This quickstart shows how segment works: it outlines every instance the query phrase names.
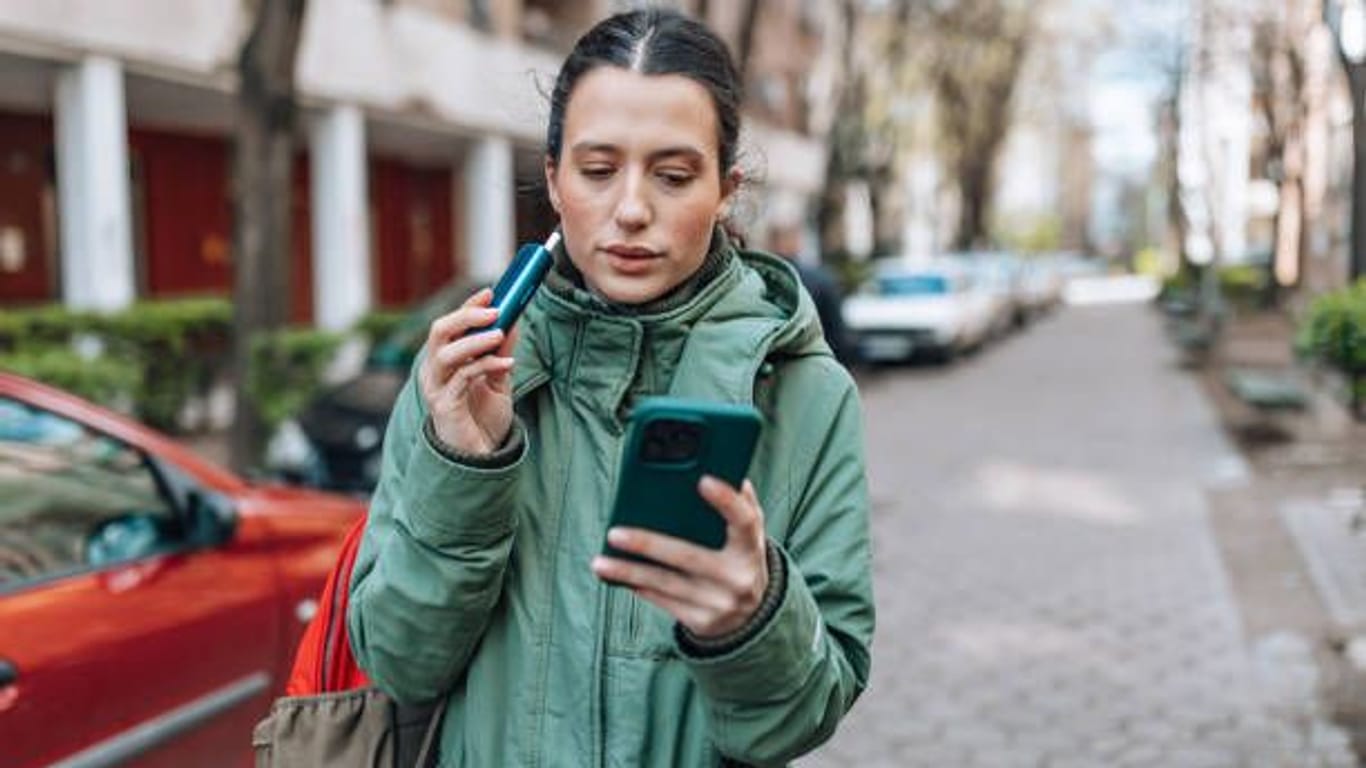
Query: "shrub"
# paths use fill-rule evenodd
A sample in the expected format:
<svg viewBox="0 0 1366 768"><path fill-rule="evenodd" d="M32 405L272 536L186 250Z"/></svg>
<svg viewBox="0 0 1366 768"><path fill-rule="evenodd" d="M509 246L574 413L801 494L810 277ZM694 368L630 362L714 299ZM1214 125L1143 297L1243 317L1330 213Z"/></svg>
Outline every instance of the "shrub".
<svg viewBox="0 0 1366 768"><path fill-rule="evenodd" d="M136 401L142 382L142 372L135 363L106 355L90 360L78 354L68 346L52 346L45 348L33 348L0 356L0 369L40 381L100 404L123 410Z"/></svg>
<svg viewBox="0 0 1366 768"><path fill-rule="evenodd" d="M232 310L226 299L195 298L140 302L120 312L106 316L101 322L100 334L107 343L110 355L128 357L142 366L144 383L136 404L137 415L152 426L169 431L179 431L178 418L188 400L197 395L206 395L214 380L226 370L231 358Z"/></svg>
<svg viewBox="0 0 1366 768"><path fill-rule="evenodd" d="M310 328L291 328L258 336L251 344L251 365L247 380L247 393L267 427L272 429L299 411L317 395L322 385L322 373L344 339L343 335Z"/></svg>
<svg viewBox="0 0 1366 768"><path fill-rule="evenodd" d="M1295 341L1296 350L1301 356L1318 361L1345 374L1352 389L1354 402L1359 403L1366 395L1366 339L1366 278L1352 286L1336 291L1326 293L1314 299L1298 329Z"/></svg>
<svg viewBox="0 0 1366 768"><path fill-rule="evenodd" d="M152 426L169 431L179 430L178 417L191 396L206 394L215 378L225 370L229 360L232 305L217 297L143 301L117 312L107 313L73 310L57 304L4 313L0 318L0 352L8 352L7 365L28 376L70 390L103 404L116 404L108 399L113 389L130 398L135 415ZM70 347L80 337L94 339L103 350L94 360L74 353ZM131 384L125 374L129 369L137 372ZM77 373L80 366L91 368L88 376Z"/></svg>
<svg viewBox="0 0 1366 768"><path fill-rule="evenodd" d="M401 310L376 310L367 314L358 321L354 327L355 332L365 337L369 344L374 345L391 335L402 323L408 312Z"/></svg>

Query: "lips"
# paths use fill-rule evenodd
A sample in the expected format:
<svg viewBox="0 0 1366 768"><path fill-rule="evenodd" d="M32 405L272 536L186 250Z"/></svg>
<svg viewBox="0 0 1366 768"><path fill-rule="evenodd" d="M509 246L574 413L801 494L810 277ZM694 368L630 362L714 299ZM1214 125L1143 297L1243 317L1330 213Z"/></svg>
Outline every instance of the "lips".
<svg viewBox="0 0 1366 768"><path fill-rule="evenodd" d="M640 260L656 258L662 255L660 252L645 246L641 246L618 244L612 244L602 248L605 252L613 256L624 259Z"/></svg>
<svg viewBox="0 0 1366 768"><path fill-rule="evenodd" d="M617 275L630 278L643 278L654 273L664 254L649 247L621 244L610 244L600 250L606 257L606 266Z"/></svg>

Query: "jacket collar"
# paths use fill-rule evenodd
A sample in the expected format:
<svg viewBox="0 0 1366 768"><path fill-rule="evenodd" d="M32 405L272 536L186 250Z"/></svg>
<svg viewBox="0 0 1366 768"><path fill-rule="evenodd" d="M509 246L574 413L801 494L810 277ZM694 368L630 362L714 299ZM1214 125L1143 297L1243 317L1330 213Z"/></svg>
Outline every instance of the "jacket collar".
<svg viewBox="0 0 1366 768"><path fill-rule="evenodd" d="M539 290L523 319L514 387L519 398L549 382L571 401L603 416L618 429L634 395L663 394L745 404L753 403L755 383L762 365L771 354L828 354L809 297L801 290L792 267L775 256L738 252L722 234L717 246L725 251L718 271L683 302L659 312L624 313L582 290Z"/></svg>

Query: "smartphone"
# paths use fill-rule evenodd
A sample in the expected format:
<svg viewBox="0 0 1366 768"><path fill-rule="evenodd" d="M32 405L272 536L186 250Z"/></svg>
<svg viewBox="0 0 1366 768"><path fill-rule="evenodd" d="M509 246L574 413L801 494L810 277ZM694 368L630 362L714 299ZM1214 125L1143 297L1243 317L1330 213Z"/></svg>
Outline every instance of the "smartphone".
<svg viewBox="0 0 1366 768"><path fill-rule="evenodd" d="M520 247L512 262L494 286L491 306L499 310L498 318L490 325L471 330L470 334L495 330L510 331L528 305L553 263L553 251L560 241L560 234L557 230L542 244L529 243Z"/></svg>
<svg viewBox="0 0 1366 768"><path fill-rule="evenodd" d="M620 464L609 527L633 527L653 530L713 549L723 548L726 538L726 520L700 496L697 486L703 474L715 476L738 489L747 475L762 424L758 411L750 406L668 397L643 398L631 413ZM640 557L619 551L604 542L603 554L638 561Z"/></svg>

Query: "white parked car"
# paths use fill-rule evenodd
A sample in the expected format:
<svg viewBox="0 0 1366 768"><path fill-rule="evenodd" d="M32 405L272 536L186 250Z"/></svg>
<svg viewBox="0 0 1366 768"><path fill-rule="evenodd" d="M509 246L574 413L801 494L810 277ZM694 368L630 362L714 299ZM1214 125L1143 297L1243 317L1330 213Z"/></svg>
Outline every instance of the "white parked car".
<svg viewBox="0 0 1366 768"><path fill-rule="evenodd" d="M976 347L984 341L989 329L989 318L968 274L961 270L947 266L917 266L900 263L888 263L879 268L872 280L859 291L845 300L843 311L846 326L864 359L873 362L905 360L915 356L925 355L948 361L961 352Z"/></svg>
<svg viewBox="0 0 1366 768"><path fill-rule="evenodd" d="M1061 271L1053 261L1045 257L1038 257L1024 262L1022 286L1025 307L1031 315L1045 314L1061 303L1063 295L1064 279Z"/></svg>

